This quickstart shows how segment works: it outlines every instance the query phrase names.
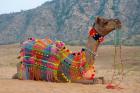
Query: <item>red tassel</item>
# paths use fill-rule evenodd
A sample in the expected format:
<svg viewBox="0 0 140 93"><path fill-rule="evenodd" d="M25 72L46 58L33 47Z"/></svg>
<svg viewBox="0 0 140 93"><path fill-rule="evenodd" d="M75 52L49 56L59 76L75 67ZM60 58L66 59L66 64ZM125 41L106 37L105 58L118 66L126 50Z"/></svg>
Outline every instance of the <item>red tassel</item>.
<svg viewBox="0 0 140 93"><path fill-rule="evenodd" d="M93 27L89 32L89 36L94 36L96 33L95 29Z"/></svg>
<svg viewBox="0 0 140 93"><path fill-rule="evenodd" d="M115 89L115 86L111 84L109 84L105 87L108 89Z"/></svg>
<svg viewBox="0 0 140 93"><path fill-rule="evenodd" d="M109 84L105 87L108 89L124 89L122 88L117 85Z"/></svg>

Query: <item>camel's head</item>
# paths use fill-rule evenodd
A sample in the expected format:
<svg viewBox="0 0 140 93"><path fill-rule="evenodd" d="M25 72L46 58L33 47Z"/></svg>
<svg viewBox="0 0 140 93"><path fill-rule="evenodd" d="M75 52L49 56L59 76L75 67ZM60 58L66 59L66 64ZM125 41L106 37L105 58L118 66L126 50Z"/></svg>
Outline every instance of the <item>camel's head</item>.
<svg viewBox="0 0 140 93"><path fill-rule="evenodd" d="M117 29L121 28L121 23L119 19L108 19L101 17L96 17L95 23L95 27L97 31L100 35L104 36L108 34L114 30Z"/></svg>

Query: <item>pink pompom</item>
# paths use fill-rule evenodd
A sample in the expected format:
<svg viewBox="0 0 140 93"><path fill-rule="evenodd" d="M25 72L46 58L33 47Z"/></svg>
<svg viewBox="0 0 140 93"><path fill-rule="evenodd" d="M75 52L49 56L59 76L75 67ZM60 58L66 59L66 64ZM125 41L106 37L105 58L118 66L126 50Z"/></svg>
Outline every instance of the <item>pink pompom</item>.
<svg viewBox="0 0 140 93"><path fill-rule="evenodd" d="M36 38L32 37L32 41L35 41L35 39Z"/></svg>
<svg viewBox="0 0 140 93"><path fill-rule="evenodd" d="M60 49L64 47L65 46L64 42L60 41L56 41L55 44L58 49Z"/></svg>
<svg viewBox="0 0 140 93"><path fill-rule="evenodd" d="M51 50L51 51L53 54L57 54L58 51L56 47L52 47Z"/></svg>

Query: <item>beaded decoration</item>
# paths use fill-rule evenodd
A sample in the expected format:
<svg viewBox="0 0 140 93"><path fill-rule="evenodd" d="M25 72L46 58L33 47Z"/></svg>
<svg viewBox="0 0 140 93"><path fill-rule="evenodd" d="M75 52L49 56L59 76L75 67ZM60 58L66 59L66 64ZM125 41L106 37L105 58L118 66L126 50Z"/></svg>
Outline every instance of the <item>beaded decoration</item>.
<svg viewBox="0 0 140 93"><path fill-rule="evenodd" d="M93 26L89 32L89 36L93 37L93 39L99 42L103 42L104 40L104 36L103 36L98 33L97 32L95 28Z"/></svg>

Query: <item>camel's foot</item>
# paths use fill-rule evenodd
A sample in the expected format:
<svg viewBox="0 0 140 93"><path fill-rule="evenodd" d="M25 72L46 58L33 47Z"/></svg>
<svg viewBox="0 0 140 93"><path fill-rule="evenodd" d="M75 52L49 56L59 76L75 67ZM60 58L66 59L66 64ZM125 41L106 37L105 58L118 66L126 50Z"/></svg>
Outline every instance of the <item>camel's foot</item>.
<svg viewBox="0 0 140 93"><path fill-rule="evenodd" d="M72 82L76 83L89 84L105 84L105 82L104 77L98 77L94 78L94 80L73 80Z"/></svg>
<svg viewBox="0 0 140 93"><path fill-rule="evenodd" d="M95 79L94 77L93 84L105 84L105 80L104 77L96 77Z"/></svg>

